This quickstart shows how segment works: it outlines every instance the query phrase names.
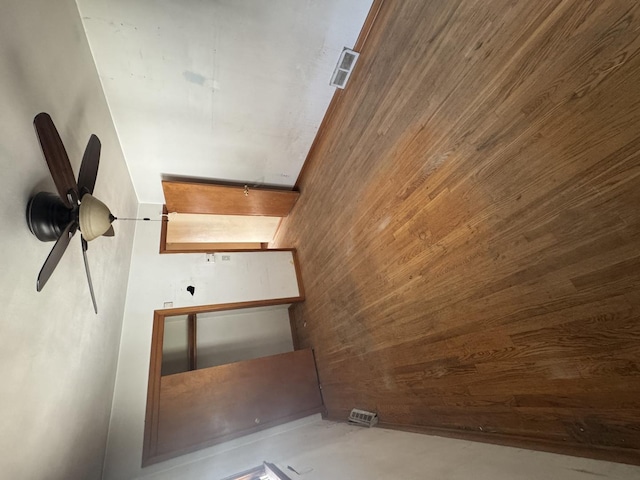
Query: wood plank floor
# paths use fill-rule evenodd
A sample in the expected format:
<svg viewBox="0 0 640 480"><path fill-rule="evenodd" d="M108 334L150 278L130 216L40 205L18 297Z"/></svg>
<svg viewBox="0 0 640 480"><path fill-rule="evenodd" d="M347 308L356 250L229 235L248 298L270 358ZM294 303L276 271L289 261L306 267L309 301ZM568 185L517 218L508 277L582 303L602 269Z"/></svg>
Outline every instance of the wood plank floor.
<svg viewBox="0 0 640 480"><path fill-rule="evenodd" d="M275 247L297 247L307 299L293 310L300 346L314 348L329 416L344 419L353 406L378 412L381 422L397 426L640 464L640 5L634 1L385 1L351 79L300 180L301 198L278 232Z"/></svg>

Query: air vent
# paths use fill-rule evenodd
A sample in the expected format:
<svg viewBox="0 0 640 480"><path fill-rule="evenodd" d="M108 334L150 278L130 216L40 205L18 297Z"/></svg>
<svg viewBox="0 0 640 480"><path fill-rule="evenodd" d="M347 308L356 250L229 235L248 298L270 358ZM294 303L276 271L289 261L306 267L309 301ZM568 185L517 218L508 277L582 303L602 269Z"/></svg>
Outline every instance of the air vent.
<svg viewBox="0 0 640 480"><path fill-rule="evenodd" d="M354 424L363 425L369 427L374 426L378 421L378 417L376 413L375 413L353 408L349 416L349 423Z"/></svg>
<svg viewBox="0 0 640 480"><path fill-rule="evenodd" d="M342 89L344 89L359 56L359 53L345 47L342 52L339 58L330 82L330 85Z"/></svg>

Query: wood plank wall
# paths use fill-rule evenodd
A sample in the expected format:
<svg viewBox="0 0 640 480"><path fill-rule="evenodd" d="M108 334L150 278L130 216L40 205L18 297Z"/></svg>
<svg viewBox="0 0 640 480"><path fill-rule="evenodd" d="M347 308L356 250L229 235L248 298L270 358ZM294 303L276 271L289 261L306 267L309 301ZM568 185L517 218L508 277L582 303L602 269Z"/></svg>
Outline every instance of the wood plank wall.
<svg viewBox="0 0 640 480"><path fill-rule="evenodd" d="M297 247L307 300L291 309L301 347L314 347L325 403L332 418L345 419L352 406L377 411L384 425L640 464L640 5L633 1L386 1L382 6L348 86L317 141L299 184L302 196L280 230L274 246Z"/></svg>

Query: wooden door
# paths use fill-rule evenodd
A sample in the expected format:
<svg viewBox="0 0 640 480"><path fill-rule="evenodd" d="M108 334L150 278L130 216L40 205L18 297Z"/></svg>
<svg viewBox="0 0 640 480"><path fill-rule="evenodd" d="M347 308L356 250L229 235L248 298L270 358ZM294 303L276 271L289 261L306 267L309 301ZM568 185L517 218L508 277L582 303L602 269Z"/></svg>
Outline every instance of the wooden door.
<svg viewBox="0 0 640 480"><path fill-rule="evenodd" d="M145 449L149 456L143 464L149 464L212 445L322 411L323 405L318 383L313 352L307 349L214 367L161 377L156 415L151 415L157 422L149 445Z"/></svg>
<svg viewBox="0 0 640 480"><path fill-rule="evenodd" d="M299 196L299 192L288 190L260 189L234 186L174 181L162 181L166 205L168 212L206 214L231 215L246 215L283 217L287 216Z"/></svg>

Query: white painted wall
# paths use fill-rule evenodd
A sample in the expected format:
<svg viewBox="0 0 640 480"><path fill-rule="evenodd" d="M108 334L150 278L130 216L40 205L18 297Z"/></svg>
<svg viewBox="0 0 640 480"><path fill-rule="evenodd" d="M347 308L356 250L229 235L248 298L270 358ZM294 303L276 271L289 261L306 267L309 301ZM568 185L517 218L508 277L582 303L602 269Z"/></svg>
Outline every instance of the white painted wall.
<svg viewBox="0 0 640 480"><path fill-rule="evenodd" d="M162 360L161 375L169 375L177 373L185 372L189 370L188 346L188 315L179 315L181 316L167 317L164 321L164 328L162 350Z"/></svg>
<svg viewBox="0 0 640 480"><path fill-rule="evenodd" d="M275 0L271 1L233 0L204 1L188 0L77 0L89 40L115 121L139 200L148 203L163 203L160 174L172 174L275 185L293 186L334 91L328 83L343 46L353 46L372 2L368 0Z"/></svg>
<svg viewBox="0 0 640 480"><path fill-rule="evenodd" d="M189 480L219 479L261 464L265 460L275 463L293 479L310 480L356 480L363 479L442 480L592 480L597 477L611 480L640 480L640 467L452 439L374 428L370 429L320 420L317 416L270 430L267 436L255 436L240 442L230 442L211 449L208 457L192 457L184 464L160 465L147 469L139 478L158 480L180 479ZM286 466L292 466L300 475L291 472Z"/></svg>
<svg viewBox="0 0 640 480"><path fill-rule="evenodd" d="M0 479L100 479L105 449L133 237L134 225L116 225L116 237L92 241L88 254L100 313L94 314L85 277L79 236L73 238L65 255L42 292L36 293L36 277L53 244L40 242L29 232L25 219L26 204L32 192L41 189L55 191L32 124L34 115L44 110L52 115L77 175L84 149L91 133L97 134L102 141L102 157L95 192L117 215L128 216L136 213L137 201L75 2L71 0L3 0L0 4L0 195L0 377Z"/></svg>
<svg viewBox="0 0 640 480"><path fill-rule="evenodd" d="M124 317L115 389L105 465L105 479L130 479L139 474L142 455L143 435L153 315L153 311L163 307L164 302L173 301L175 306L198 305L278 298L298 297L298 286L291 252L268 251L225 253L232 259L224 263L219 257L214 264L206 263L204 254L159 254L160 222L140 222L136 229ZM162 205L140 204L138 217L159 218ZM186 290L186 285L193 285L197 288L193 297Z"/></svg>
<svg viewBox="0 0 640 480"><path fill-rule="evenodd" d="M197 354L198 368L204 368L273 355L293 351L293 346L288 311L288 304L284 306L264 307L240 310L229 312L215 312L197 315Z"/></svg>
<svg viewBox="0 0 640 480"><path fill-rule="evenodd" d="M159 255L160 222L138 222L132 260L140 267L133 270L130 280L132 284L127 295L127 301L134 305L139 304L149 308L148 312L163 308L165 302L173 302L173 308L241 301L249 299L285 298L298 296L298 289L292 253L288 251L252 252L224 253L225 257L229 257L230 261L223 261L221 253L215 255L215 262L206 262L204 253L174 254ZM162 205L140 204L138 216L156 219L161 218ZM195 291L193 295L187 290L187 286L195 286Z"/></svg>
<svg viewBox="0 0 640 480"><path fill-rule="evenodd" d="M293 346L288 311L289 304L266 307L260 307L229 311L203 313L197 315L197 367L200 369L293 351ZM189 370L188 351L188 317L184 315L165 318L163 341L162 371L163 375L185 372Z"/></svg>

